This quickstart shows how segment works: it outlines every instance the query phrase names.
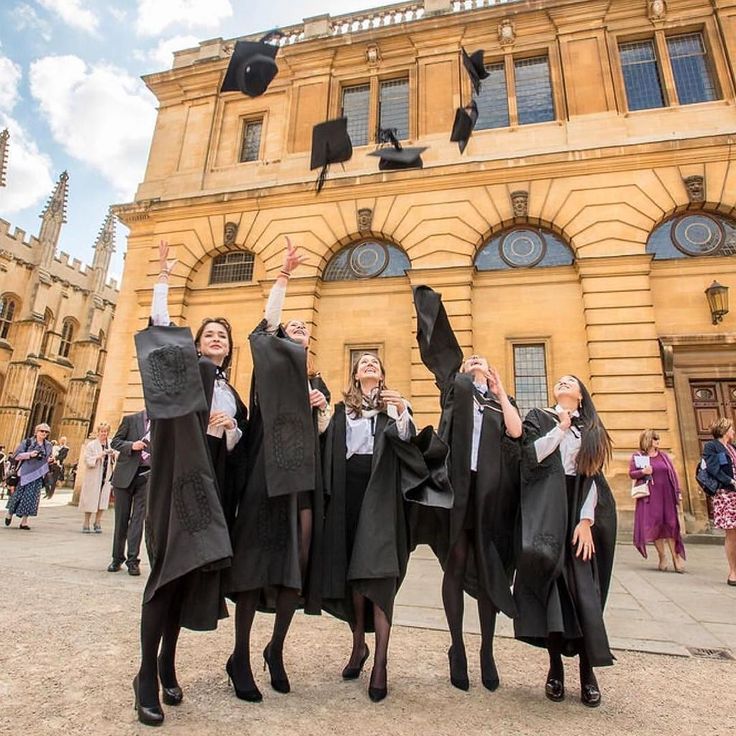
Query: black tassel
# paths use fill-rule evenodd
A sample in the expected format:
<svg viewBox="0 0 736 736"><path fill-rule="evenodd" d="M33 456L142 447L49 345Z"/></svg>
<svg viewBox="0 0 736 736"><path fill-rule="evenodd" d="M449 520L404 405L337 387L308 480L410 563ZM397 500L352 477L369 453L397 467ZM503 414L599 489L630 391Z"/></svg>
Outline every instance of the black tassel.
<svg viewBox="0 0 736 736"><path fill-rule="evenodd" d="M321 191L324 185L327 175L329 168L329 164L325 164L320 171L319 175L316 181L316 189L317 195Z"/></svg>

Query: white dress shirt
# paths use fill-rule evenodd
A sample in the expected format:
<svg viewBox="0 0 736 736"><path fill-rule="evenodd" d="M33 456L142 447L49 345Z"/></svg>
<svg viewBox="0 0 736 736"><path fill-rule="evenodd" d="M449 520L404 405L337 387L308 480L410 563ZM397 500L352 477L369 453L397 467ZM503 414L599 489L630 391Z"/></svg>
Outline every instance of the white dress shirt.
<svg viewBox="0 0 736 736"><path fill-rule="evenodd" d="M474 400L473 403L473 428L471 454L471 471L477 471L479 446L482 428L484 412L484 407ZM479 384L474 382L475 387L482 395L487 396L488 392L487 384Z"/></svg>
<svg viewBox="0 0 736 736"><path fill-rule="evenodd" d="M237 405L234 394L224 378L215 378L212 402L210 413L223 412L235 420ZM151 309L151 321L156 326L169 326L170 320L168 305L168 284L159 282L154 285ZM232 451L242 437L242 430L236 425L234 429L226 429L222 427L207 427L207 435L220 438L225 434L227 450Z"/></svg>
<svg viewBox="0 0 736 736"><path fill-rule="evenodd" d="M565 474L574 477L577 473L576 461L581 447L581 438L579 430L572 426L564 431L558 423L554 428L534 442L537 461L541 462L559 448ZM597 488L594 480L580 512L580 519L587 519L594 523L595 519L595 510L597 503ZM559 404L554 409L559 414L563 409ZM571 413L571 417L579 417L579 413L575 411Z"/></svg>
<svg viewBox="0 0 736 736"><path fill-rule="evenodd" d="M355 455L372 455L374 447L375 421L378 410L363 410L361 417L354 417L348 409L346 412L346 460ZM386 414L396 421L399 436L404 442L409 439L411 426L413 422L407 405L403 413L399 416L396 407L388 404Z"/></svg>

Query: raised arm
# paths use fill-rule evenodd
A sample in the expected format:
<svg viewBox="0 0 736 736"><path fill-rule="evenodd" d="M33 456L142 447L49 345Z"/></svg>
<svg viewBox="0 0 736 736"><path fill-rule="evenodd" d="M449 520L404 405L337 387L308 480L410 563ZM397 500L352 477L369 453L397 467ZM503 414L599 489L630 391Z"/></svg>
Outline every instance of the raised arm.
<svg viewBox="0 0 736 736"><path fill-rule="evenodd" d="M287 235L286 240L287 245L282 268L275 282L270 291L264 314L269 332L276 332L281 322L281 315L289 278L294 270L299 266L307 262L307 258L298 252L298 247L293 245Z"/></svg>
<svg viewBox="0 0 736 736"><path fill-rule="evenodd" d="M514 439L520 438L522 434L522 421L517 409L512 403L506 392L499 373L496 368L490 367L486 377L489 390L497 396L501 405L503 412L504 422L507 434Z"/></svg>
<svg viewBox="0 0 736 736"><path fill-rule="evenodd" d="M168 285L169 277L173 268L176 263L176 259L168 259L169 246L167 241L161 240L159 244L159 274L157 282L154 286L153 291L153 296L151 308L151 323L156 326L169 326L170 320L168 305Z"/></svg>

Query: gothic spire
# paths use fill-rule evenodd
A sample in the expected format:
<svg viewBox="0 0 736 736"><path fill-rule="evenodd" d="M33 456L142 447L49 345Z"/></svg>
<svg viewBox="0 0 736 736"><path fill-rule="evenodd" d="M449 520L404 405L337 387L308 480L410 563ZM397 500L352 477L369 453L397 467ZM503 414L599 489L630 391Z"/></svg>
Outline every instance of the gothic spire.
<svg viewBox="0 0 736 736"><path fill-rule="evenodd" d="M57 247L62 223L66 223L66 212L68 196L68 182L69 176L67 171L63 171L41 215L42 223L38 238L45 250L41 265L49 265Z"/></svg>
<svg viewBox="0 0 736 736"><path fill-rule="evenodd" d="M101 227L94 245L95 250L108 250L111 252L115 252L116 219L112 209L109 209L105 219Z"/></svg>
<svg viewBox="0 0 736 736"><path fill-rule="evenodd" d="M6 184L6 175L8 155L8 143L10 136L9 130L6 128L0 132L0 187L5 186Z"/></svg>
<svg viewBox="0 0 736 736"><path fill-rule="evenodd" d="M114 214L110 208L105 219L95 242L94 251L93 268L95 272L93 289L95 293L101 292L104 288L106 282L111 258L111 254L115 251L115 231L116 219Z"/></svg>

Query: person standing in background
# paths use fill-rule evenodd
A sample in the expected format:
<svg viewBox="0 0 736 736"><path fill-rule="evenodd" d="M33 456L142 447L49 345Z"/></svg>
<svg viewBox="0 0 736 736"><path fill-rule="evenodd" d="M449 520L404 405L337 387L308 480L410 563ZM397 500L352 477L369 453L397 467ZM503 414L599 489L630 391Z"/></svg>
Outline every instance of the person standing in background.
<svg viewBox="0 0 736 736"><path fill-rule="evenodd" d="M95 533L102 533L101 522L102 515L109 505L111 486L110 479L114 466L114 452L109 443L110 424L103 422L98 425L96 438L90 441L84 449L84 461L87 468L80 494L79 507L84 514L84 520L82 528L83 533L91 533L90 523L92 514L95 514L93 529Z"/></svg>
<svg viewBox="0 0 736 736"><path fill-rule="evenodd" d="M124 417L111 443L112 448L119 453L115 469L111 478L115 496L115 527L112 551L112 561L107 568L108 572L117 572L125 561L129 575L140 576L140 563L139 554L145 515L146 492L150 467L150 455L147 451L148 445L149 423L144 410ZM124 553L127 539L127 555Z"/></svg>

